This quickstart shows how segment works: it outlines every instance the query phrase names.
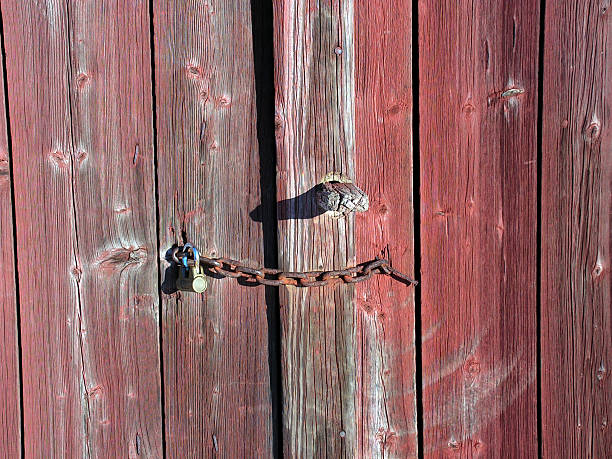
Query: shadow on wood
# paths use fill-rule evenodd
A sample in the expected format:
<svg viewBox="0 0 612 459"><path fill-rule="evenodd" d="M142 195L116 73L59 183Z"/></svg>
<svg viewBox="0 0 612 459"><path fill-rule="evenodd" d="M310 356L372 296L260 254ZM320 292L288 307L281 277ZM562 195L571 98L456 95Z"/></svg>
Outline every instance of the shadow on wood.
<svg viewBox="0 0 612 459"><path fill-rule="evenodd" d="M316 185L307 191L296 197L283 200L277 202L277 216L278 220L305 219L311 219L326 212L318 206L316 202L316 193L319 185ZM249 214L253 221L262 222L262 208L260 204L253 210Z"/></svg>
<svg viewBox="0 0 612 459"><path fill-rule="evenodd" d="M169 266L165 269L164 273L164 277L162 282L161 287L162 292L166 294L170 294L174 293L178 291L176 284L178 277L179 271L179 267L173 260L172 255L173 249L177 247L175 243L173 246L168 249L165 255L165 260L169 262Z"/></svg>

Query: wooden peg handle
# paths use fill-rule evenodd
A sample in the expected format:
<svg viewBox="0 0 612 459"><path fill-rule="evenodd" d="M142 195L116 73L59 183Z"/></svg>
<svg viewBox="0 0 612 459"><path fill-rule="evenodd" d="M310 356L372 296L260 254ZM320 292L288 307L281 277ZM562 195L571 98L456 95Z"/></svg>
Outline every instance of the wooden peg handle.
<svg viewBox="0 0 612 459"><path fill-rule="evenodd" d="M345 183L334 181L330 181L319 184L316 191L316 198L317 204L322 210L326 211L337 212L342 216L354 211L359 212L367 211L369 207L369 199L365 192L352 183Z"/></svg>

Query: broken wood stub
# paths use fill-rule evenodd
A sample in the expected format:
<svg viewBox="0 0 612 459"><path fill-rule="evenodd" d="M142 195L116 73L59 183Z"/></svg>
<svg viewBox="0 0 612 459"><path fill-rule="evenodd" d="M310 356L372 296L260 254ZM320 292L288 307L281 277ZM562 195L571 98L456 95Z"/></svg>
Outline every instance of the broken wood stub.
<svg viewBox="0 0 612 459"><path fill-rule="evenodd" d="M364 212L368 210L369 206L369 199L366 193L352 183L345 183L334 181L320 183L317 187L315 195L317 204L322 210L327 211L335 212L338 216L347 214L351 212Z"/></svg>

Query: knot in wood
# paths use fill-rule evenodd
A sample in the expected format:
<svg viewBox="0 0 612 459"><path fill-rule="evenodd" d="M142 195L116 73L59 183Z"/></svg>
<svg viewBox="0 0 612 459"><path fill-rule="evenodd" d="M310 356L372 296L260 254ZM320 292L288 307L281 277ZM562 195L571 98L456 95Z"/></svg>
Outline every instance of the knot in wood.
<svg viewBox="0 0 612 459"><path fill-rule="evenodd" d="M315 193L317 205L324 211L338 212L341 215L345 215L351 212L363 212L368 210L369 206L369 199L365 192L352 183L343 183L335 181L324 182L318 185Z"/></svg>

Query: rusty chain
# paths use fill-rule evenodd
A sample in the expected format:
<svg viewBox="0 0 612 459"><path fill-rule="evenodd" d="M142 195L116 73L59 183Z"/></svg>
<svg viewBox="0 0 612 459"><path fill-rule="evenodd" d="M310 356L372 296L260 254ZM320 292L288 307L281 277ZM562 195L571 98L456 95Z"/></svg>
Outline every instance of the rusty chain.
<svg viewBox="0 0 612 459"><path fill-rule="evenodd" d="M262 268L253 268L245 265L238 261L227 258L210 258L199 255L200 265L211 274L227 277L236 278L245 284L253 286L261 284L271 286L291 285L301 287L316 287L334 284L340 282L352 284L362 282L371 278L373 274L381 274L388 275L406 284L417 285L418 282L392 267L388 260L378 257L373 260L340 270L325 270L301 272L293 272L261 267ZM171 251L173 261L181 265L180 259L186 256L188 266L194 266L193 252L190 248L184 253L180 247L176 247Z"/></svg>

